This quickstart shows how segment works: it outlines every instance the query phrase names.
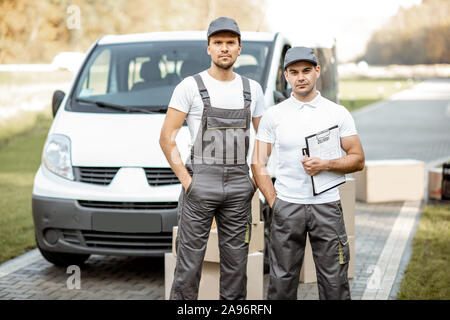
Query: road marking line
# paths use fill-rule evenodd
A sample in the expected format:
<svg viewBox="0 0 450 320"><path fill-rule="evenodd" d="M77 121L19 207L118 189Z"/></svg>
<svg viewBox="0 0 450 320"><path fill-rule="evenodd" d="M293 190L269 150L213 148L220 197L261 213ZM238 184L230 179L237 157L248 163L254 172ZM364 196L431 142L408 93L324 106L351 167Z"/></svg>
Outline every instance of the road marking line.
<svg viewBox="0 0 450 320"><path fill-rule="evenodd" d="M1 278L12 273L33 263L43 258L38 249L34 249L13 259L6 262L0 265L0 278Z"/></svg>
<svg viewBox="0 0 450 320"><path fill-rule="evenodd" d="M388 299L397 274L400 263L410 235L412 231L416 217L421 213L421 201L406 201L397 217L382 252L374 269L381 272L371 274L373 275L369 278L368 283L375 283L382 284L375 287L371 286L367 286L361 299L365 300L369 299L384 300ZM380 279L371 279L375 277Z"/></svg>

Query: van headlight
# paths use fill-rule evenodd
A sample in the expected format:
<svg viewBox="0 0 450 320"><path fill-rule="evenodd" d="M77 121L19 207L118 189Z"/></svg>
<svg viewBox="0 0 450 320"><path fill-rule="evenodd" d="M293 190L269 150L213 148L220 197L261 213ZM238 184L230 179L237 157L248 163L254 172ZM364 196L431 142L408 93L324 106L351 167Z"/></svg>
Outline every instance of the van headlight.
<svg viewBox="0 0 450 320"><path fill-rule="evenodd" d="M70 140L67 136L59 134L52 134L48 138L44 147L42 161L46 168L52 172L62 177L70 180L74 180L73 171L71 161L71 144Z"/></svg>

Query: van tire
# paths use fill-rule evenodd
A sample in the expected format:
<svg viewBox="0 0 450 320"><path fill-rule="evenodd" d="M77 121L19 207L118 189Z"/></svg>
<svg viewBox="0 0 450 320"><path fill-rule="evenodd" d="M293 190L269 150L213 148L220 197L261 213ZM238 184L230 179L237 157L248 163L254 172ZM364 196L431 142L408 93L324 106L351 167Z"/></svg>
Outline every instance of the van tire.
<svg viewBox="0 0 450 320"><path fill-rule="evenodd" d="M49 251L44 249L40 248L38 243L36 239L37 246L42 256L49 262L57 266L66 267L71 265L75 265L80 266L84 264L86 260L90 257L90 254L82 254L66 253Z"/></svg>

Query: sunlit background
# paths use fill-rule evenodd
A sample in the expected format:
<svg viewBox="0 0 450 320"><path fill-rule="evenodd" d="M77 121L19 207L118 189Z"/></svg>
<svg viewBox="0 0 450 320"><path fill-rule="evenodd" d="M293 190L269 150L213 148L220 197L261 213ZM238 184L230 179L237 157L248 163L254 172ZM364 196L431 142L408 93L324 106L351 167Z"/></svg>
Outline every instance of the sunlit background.
<svg viewBox="0 0 450 320"><path fill-rule="evenodd" d="M391 0L369 1L347 0L336 1L330 0L304 1L280 0L267 0L266 18L272 30L280 31L297 41L302 41L319 44L336 39L339 59L344 62L357 58L365 53L367 43L374 32L381 29L398 15L401 12L418 10L422 0ZM416 9L410 8L416 5ZM447 26L449 21L447 16Z"/></svg>
<svg viewBox="0 0 450 320"><path fill-rule="evenodd" d="M242 30L282 32L296 42L326 44L335 39L340 63L362 59L374 64L450 63L450 0L375 0L371 1L343 0L339 1L327 0L308 1L302 0L187 0L181 1L149 0L101 0L95 1L81 0L39 1L21 0L5 0L0 2L0 63L50 63L58 51L86 51L92 42L104 34L113 33L117 34L173 30L205 30L212 19L221 15L235 17Z"/></svg>
<svg viewBox="0 0 450 320"><path fill-rule="evenodd" d="M236 19L242 31L280 32L290 39L293 45L305 45L326 50L331 55L321 56L322 60L332 60L336 52L338 78L332 76L339 101L351 112L380 101L392 99L400 91L425 84L433 95L448 90L450 75L450 0L204 0L0 0L0 264L36 247L31 210L31 196L34 176L41 162L42 149L53 120L51 104L53 92L58 89L67 93L80 63L93 43L105 34L124 34L163 31L188 30L205 30L214 18L227 15ZM403 298L415 299L420 298L449 299L448 247L450 206L438 211L425 211L425 226L419 234L423 239L423 252L418 254L409 285L413 290L431 287L419 295L404 295ZM441 117L450 117L450 103ZM428 277L423 276L423 267L428 267ZM321 81L326 77L322 71Z"/></svg>

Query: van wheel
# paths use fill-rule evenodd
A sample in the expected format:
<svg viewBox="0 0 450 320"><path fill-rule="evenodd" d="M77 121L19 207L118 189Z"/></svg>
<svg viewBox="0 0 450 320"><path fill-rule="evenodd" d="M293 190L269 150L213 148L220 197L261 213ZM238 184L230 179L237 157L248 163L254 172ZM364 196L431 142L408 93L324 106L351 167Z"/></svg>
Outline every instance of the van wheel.
<svg viewBox="0 0 450 320"><path fill-rule="evenodd" d="M77 265L79 266L83 264L90 256L90 254L76 254L56 252L53 252L38 248L44 258L49 262L57 266L64 267L66 267L70 265Z"/></svg>
<svg viewBox="0 0 450 320"><path fill-rule="evenodd" d="M90 254L76 254L70 253L54 252L45 250L39 247L38 242L36 241L38 249L44 258L49 262L57 266L64 267L71 265L79 265L77 266L83 265L86 260L90 257Z"/></svg>

